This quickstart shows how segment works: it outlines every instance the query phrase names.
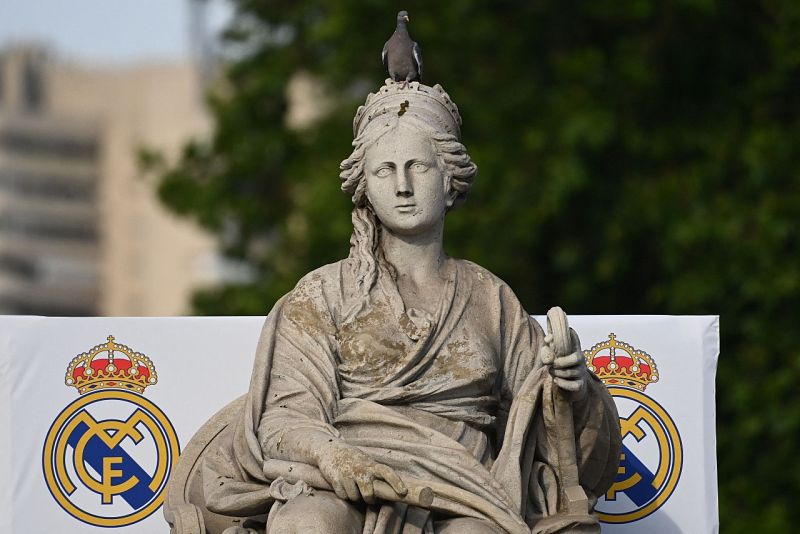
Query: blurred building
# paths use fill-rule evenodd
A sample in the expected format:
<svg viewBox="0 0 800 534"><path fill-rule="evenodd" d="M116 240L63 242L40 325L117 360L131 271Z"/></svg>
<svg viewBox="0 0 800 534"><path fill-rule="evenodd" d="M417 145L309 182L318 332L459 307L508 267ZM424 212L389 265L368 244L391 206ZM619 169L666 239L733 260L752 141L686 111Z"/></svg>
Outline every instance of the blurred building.
<svg viewBox="0 0 800 534"><path fill-rule="evenodd" d="M173 315L187 312L190 292L199 285L214 283L222 276L213 240L187 221L169 214L156 199L154 178L141 175L136 155L141 148L157 149L174 156L187 139L205 133L210 125L201 103L196 72L190 63L119 68L91 68L55 61L37 47L17 47L0 53L0 313L58 315Z"/></svg>

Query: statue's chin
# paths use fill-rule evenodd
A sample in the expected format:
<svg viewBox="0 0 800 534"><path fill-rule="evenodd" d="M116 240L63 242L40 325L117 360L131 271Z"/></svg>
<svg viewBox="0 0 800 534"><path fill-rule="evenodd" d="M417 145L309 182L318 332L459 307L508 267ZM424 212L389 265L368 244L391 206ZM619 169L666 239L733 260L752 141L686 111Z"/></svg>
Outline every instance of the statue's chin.
<svg viewBox="0 0 800 534"><path fill-rule="evenodd" d="M384 229L392 234L405 237L413 237L415 236L424 237L437 232L439 224L443 217L437 220L426 220L419 214L410 213L399 216L393 216L386 222L379 218Z"/></svg>

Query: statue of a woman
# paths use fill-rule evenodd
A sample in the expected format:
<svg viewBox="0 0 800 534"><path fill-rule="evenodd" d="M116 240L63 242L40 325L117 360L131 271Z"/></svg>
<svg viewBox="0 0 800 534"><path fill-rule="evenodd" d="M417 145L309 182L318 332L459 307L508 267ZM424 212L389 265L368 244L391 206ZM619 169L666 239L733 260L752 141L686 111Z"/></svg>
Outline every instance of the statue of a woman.
<svg viewBox="0 0 800 534"><path fill-rule="evenodd" d="M463 201L478 171L460 141L460 117L456 106L440 86L403 85L389 81L375 94L371 94L354 119L354 152L341 164L342 189L353 197L353 228L350 257L311 272L271 310L262 332L246 406L232 439L207 461L204 474L205 497L209 510L236 515L268 514L268 533L466 533L595 532L600 528L592 514L564 513L558 399L568 399L572 414L568 436L574 436L574 462L590 508L616 476L620 441L616 409L604 386L586 368L574 331L570 350L554 353L552 338L524 310L510 288L490 272L471 262L447 257L442 246L445 214Z"/></svg>

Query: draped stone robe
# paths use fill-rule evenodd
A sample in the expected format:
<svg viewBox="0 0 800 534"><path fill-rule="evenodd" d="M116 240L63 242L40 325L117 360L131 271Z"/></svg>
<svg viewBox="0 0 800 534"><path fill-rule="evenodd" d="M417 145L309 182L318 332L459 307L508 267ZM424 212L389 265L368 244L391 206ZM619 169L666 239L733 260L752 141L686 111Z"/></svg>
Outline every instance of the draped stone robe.
<svg viewBox="0 0 800 534"><path fill-rule="evenodd" d="M366 297L357 290L354 259L346 259L313 271L276 305L266 320L259 344L246 407L231 439L205 463L204 483L209 510L236 515L262 514L307 488L307 484L290 484L282 477L264 475L264 463L271 459L294 460L281 442L286 432L321 431L358 448L378 462L390 466L401 476L425 481L436 493L429 511L389 501L366 507L365 533L432 532L432 521L442 517L465 516L487 519L511 533L553 532L594 522L594 518L560 520L556 517L559 495L552 378L537 356L544 335L541 326L526 313L509 287L485 269L465 260L447 260L448 281L433 314L405 307L387 267L380 262L378 281ZM580 481L592 503L610 486L616 474L620 442L617 411L602 383L591 374L585 398L573 404Z"/></svg>

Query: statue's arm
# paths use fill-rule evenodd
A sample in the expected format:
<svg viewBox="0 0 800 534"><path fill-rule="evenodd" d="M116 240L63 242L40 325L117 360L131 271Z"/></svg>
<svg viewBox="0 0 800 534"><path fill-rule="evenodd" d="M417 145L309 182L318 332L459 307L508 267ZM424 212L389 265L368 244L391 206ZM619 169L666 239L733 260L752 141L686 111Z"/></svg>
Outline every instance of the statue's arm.
<svg viewBox="0 0 800 534"><path fill-rule="evenodd" d="M338 433L332 424L336 414L339 395L336 367L335 322L320 287L322 280L307 277L288 296L280 311L276 328L269 374L269 384L258 428L258 437L265 457L316 464L310 445L330 439L338 439Z"/></svg>
<svg viewBox="0 0 800 534"><path fill-rule="evenodd" d="M501 311L499 328L500 336L500 347L499 352L502 358L502 374L500 382L500 394L502 398L509 402L513 399L532 370L541 366L540 350L545 334L541 326L523 307L511 289L504 285L499 288L499 301L498 306Z"/></svg>
<svg viewBox="0 0 800 534"><path fill-rule="evenodd" d="M604 384L594 375L583 368L586 375L581 394L575 397L572 407L574 431L580 459L579 466L581 484L594 495L598 496L605 492L616 475L620 445L619 430L619 421L615 405ZM501 327L504 359L501 386L502 397L513 400L529 373L546 364L552 355L547 355L546 331L522 307L509 289L500 303L503 311ZM573 332L575 352L580 353L580 342Z"/></svg>
<svg viewBox="0 0 800 534"><path fill-rule="evenodd" d="M566 350L559 347L550 331L549 318L547 333L542 327L523 307L511 290L505 285L500 292L501 325L503 365L503 378L501 382L501 396L508 400L512 400L531 371L543 365L549 366L554 382L572 402L585 399L589 377L579 339L576 332L570 328Z"/></svg>
<svg viewBox="0 0 800 534"><path fill-rule="evenodd" d="M405 495L408 489L392 469L375 461L356 447L350 445L341 438L334 425L340 393L338 385L336 362L337 347L335 322L331 310L336 308L336 302L330 302L321 288L322 280L313 278L301 282L289 296L281 311L277 327L270 374L270 382L258 431L264 457L308 464L317 467L339 498L374 503L374 480L379 479L389 484L398 495Z"/></svg>

